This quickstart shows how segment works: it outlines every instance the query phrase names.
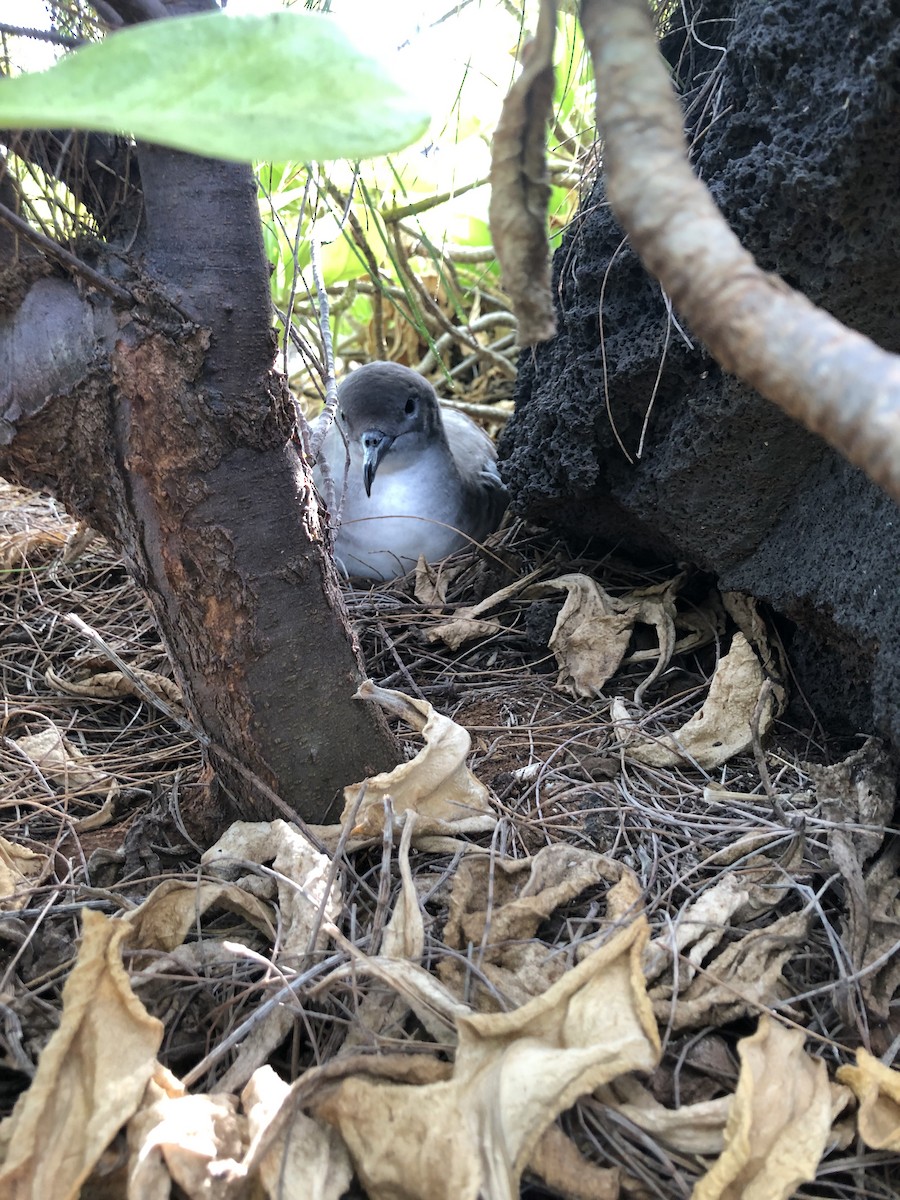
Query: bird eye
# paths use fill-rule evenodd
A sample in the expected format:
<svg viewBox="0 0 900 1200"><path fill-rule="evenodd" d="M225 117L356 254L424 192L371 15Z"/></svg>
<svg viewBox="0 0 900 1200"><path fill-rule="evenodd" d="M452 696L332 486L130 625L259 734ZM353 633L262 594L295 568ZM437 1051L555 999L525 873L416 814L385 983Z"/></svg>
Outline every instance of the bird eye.
<svg viewBox="0 0 900 1200"><path fill-rule="evenodd" d="M347 421L347 417L345 412L342 410L340 410L340 415L341 419L345 422Z"/></svg>
<svg viewBox="0 0 900 1200"><path fill-rule="evenodd" d="M408 415L412 415L415 411L416 407L416 403L414 399L410 397L407 401L405 405L405 413Z"/></svg>

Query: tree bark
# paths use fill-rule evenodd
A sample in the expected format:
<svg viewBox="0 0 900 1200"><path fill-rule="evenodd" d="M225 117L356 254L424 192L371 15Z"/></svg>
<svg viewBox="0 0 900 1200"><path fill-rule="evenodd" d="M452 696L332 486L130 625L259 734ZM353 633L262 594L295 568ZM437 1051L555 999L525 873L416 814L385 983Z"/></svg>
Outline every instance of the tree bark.
<svg viewBox="0 0 900 1200"><path fill-rule="evenodd" d="M284 380L272 369L275 345L255 186L250 168L140 144L137 151L144 211L127 256L98 245L95 265L136 297L132 309L57 273L30 283L22 299L0 311L0 471L24 485L54 490L72 511L100 530L122 554L153 607L194 721L207 737L219 778L244 818L283 815L267 787L305 820L322 821L342 787L394 763L396 748L379 711L350 699L363 673L359 650L348 626L335 570L326 552L316 499L306 470L287 446L291 418Z"/></svg>

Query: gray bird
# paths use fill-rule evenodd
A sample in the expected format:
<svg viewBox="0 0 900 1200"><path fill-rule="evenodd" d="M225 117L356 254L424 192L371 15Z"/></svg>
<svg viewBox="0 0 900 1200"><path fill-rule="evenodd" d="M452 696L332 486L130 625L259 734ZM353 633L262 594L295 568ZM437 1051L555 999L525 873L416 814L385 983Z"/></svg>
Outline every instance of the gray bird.
<svg viewBox="0 0 900 1200"><path fill-rule="evenodd" d="M480 541L497 527L507 504L507 495L499 476L494 445L484 432L463 414L452 410L441 411L434 388L417 372L393 362L375 362L354 370L339 384L337 412L319 453L329 466L340 511L340 525L335 538L335 556L341 569L350 577L372 580L389 580L409 571L423 554L428 561L438 561L473 540ZM316 479L321 491L323 478L317 469Z"/></svg>

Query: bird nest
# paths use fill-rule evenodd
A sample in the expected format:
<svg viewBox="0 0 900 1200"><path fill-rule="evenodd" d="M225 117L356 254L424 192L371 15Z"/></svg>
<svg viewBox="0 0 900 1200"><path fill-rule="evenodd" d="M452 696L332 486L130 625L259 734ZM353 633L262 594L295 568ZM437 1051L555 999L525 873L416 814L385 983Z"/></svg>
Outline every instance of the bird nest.
<svg viewBox="0 0 900 1200"><path fill-rule="evenodd" d="M200 881L220 889L205 908L192 896L185 934L169 944L136 938L122 953L141 1004L164 1024L158 1060L197 1096L239 1090L250 1069L268 1063L288 1082L375 1058L399 1088L400 1059L436 1074L400 1080L407 1090L449 1088L471 1046L453 1024L474 1025L555 996L623 940L625 957L642 972L642 998L634 1010L612 994L588 1006L619 1055L628 1019L659 1041L646 1062L639 1057L576 1088L567 1107L525 1154L526 1194L548 1196L741 1196L784 1132L824 1105L826 1129L815 1161L796 1171L790 1190L767 1193L805 1197L895 1197L900 1177L890 1137L877 1144L878 1107L889 1087L861 1074L896 1054L899 938L893 772L879 745L824 736L811 713L786 701L789 673L778 634L746 598L718 595L709 578L661 568L650 575L614 558L574 560L562 545L515 523L438 571L347 594L347 606L376 689L401 712L421 714L413 732L397 721L405 763L409 768L457 726L467 731L459 785L486 797L469 823L419 816L421 838L378 789L376 833L362 837L365 791L342 829L318 832L331 849L313 928L288 955L287 859L296 855L295 833L267 825L267 837L288 838L291 851L262 850L249 873L259 884L255 898L234 903L235 874L222 876L183 818L193 790L209 786L199 744L111 669L104 646L164 696L172 676L149 608L111 549L47 499L5 487L0 548L4 629L0 953L3 965L0 1106L10 1112L18 1095L27 1096L41 1053L61 1019L64 989L94 911L144 924L147 898ZM571 1050L569 1027L547 1060L524 1067L515 1091L527 1096ZM757 664L748 692L728 664ZM716 1190L716 1171L731 1171L736 1191ZM252 906L280 913L275 934ZM113 1070L114 1045L90 1069ZM488 1101L505 1122L507 1091ZM416 1158L396 1129L397 1158ZM565 1000L566 1022L580 1006L574 993ZM753 1149L742 1161L735 1126ZM405 902L417 935L398 916Z"/></svg>

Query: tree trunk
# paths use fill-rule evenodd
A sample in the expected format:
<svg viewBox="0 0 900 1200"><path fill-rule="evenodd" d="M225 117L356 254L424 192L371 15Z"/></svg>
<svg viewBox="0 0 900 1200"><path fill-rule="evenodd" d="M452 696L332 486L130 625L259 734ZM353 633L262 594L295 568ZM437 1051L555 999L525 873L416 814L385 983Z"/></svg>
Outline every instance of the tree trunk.
<svg viewBox="0 0 900 1200"><path fill-rule="evenodd" d="M267 787L306 820L323 821L341 787L395 762L394 741L376 708L350 699L363 674L359 651L348 626L333 564L325 551L319 511L308 475L287 443L291 417L283 378L273 370L275 344L254 179L249 168L144 145L137 147L144 211L127 253L98 245L94 267L133 293L133 307L57 274L30 282L30 254L16 262L24 291L0 309L0 471L24 485L50 489L121 551L152 605L194 721L208 738L216 772L244 817L274 816L279 810Z"/></svg>

